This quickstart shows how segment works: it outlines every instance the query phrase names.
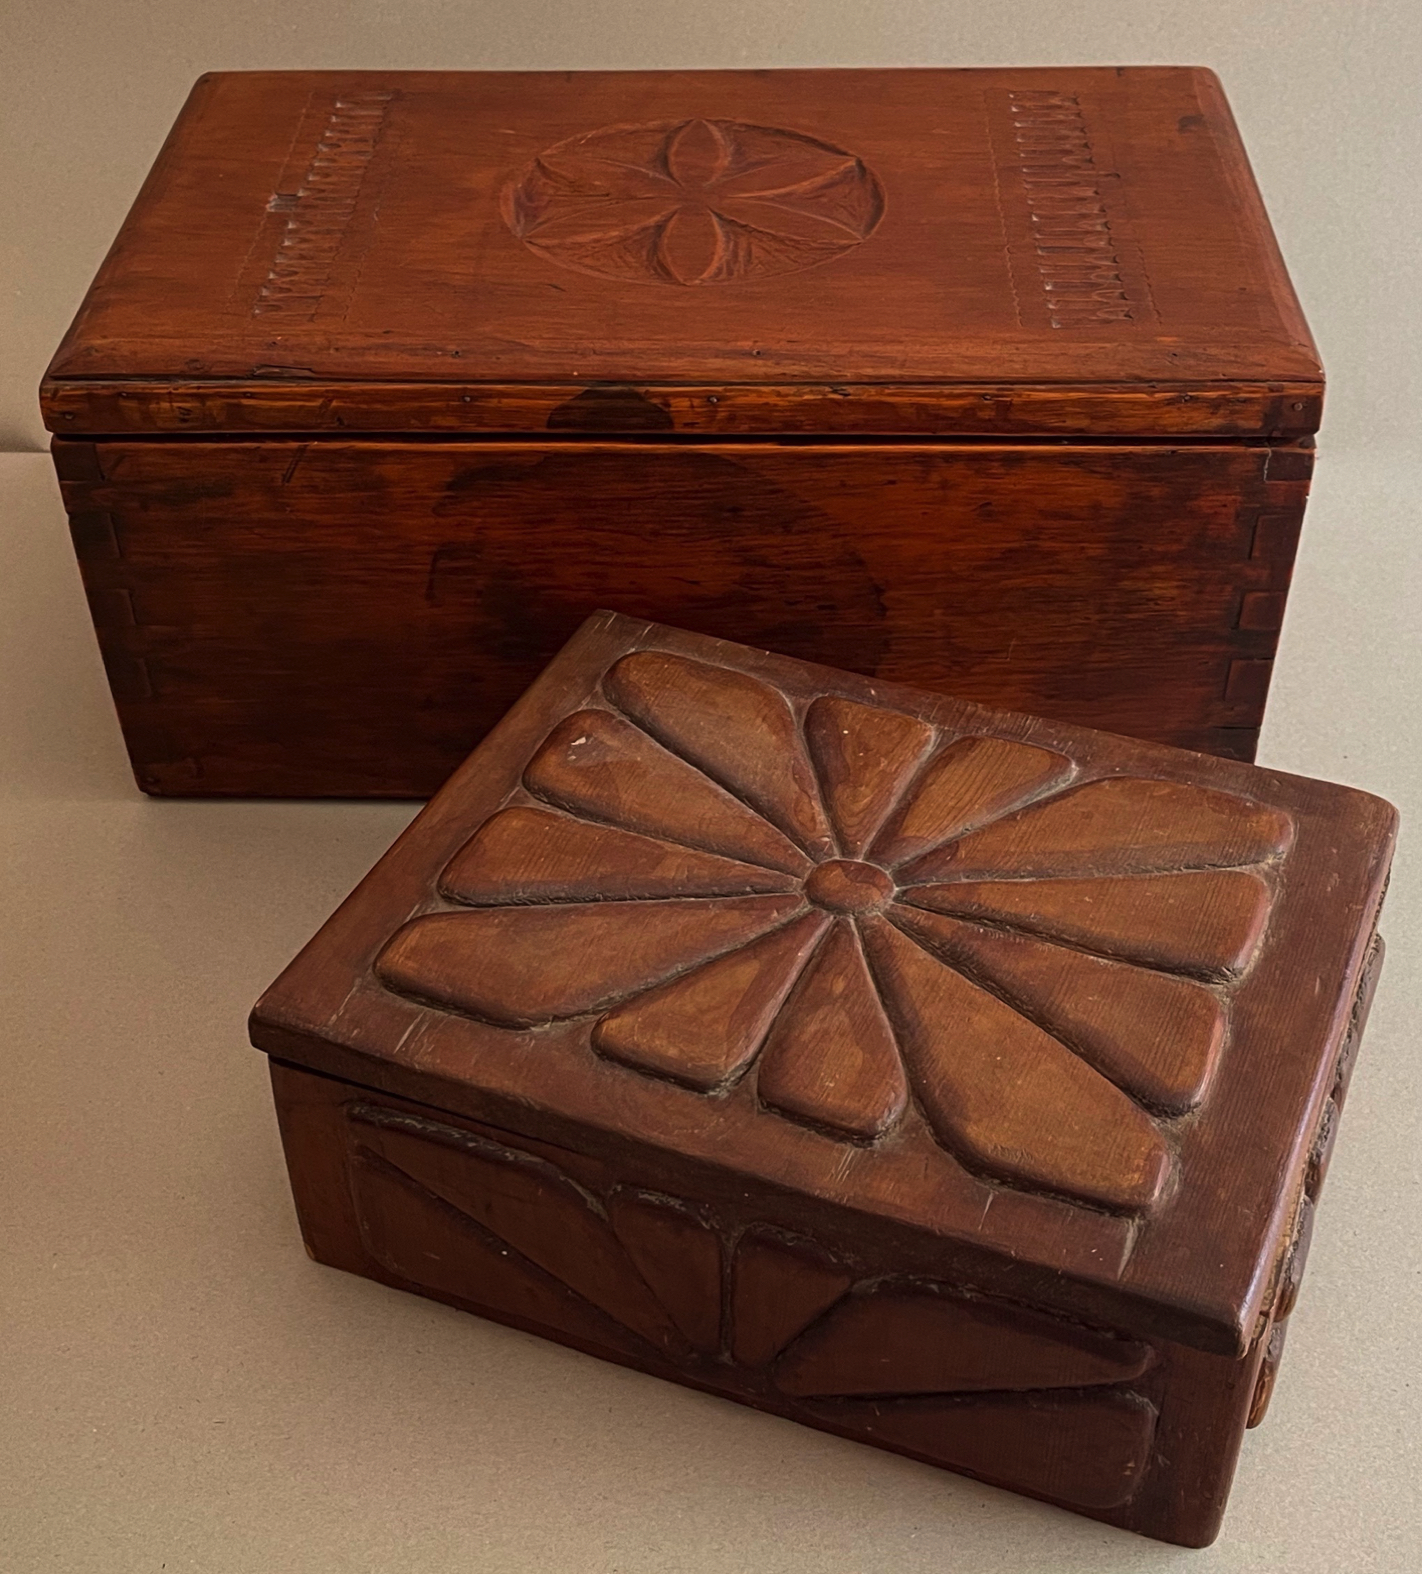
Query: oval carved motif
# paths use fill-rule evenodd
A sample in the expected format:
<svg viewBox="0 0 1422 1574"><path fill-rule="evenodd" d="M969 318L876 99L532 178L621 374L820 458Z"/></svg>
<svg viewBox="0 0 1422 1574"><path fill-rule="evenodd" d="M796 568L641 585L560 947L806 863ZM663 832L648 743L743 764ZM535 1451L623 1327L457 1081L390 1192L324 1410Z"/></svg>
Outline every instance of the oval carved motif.
<svg viewBox="0 0 1422 1574"><path fill-rule="evenodd" d="M799 132L713 118L604 127L566 140L543 151L505 188L502 207L509 229L535 253L561 266L596 276L685 287L746 282L799 271L842 255L869 237L883 216L884 200L880 182L857 155Z"/></svg>

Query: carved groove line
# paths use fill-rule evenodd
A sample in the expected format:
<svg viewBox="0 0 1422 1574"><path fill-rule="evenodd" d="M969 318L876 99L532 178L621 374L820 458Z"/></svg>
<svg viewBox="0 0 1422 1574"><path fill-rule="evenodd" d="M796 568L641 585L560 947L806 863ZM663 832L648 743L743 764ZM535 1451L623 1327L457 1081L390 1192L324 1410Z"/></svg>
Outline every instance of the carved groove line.
<svg viewBox="0 0 1422 1574"><path fill-rule="evenodd" d="M295 193L274 193L267 211L288 215L271 269L258 291L252 316L280 313L308 322L315 316L346 231L356 210L361 186L374 152L393 91L371 91L338 97L311 162Z"/></svg>
<svg viewBox="0 0 1422 1574"><path fill-rule="evenodd" d="M1037 266L1052 328L1080 327L1135 320L1101 191L1100 177L1078 98L1072 94L1037 90L1008 92L1014 135L1017 170L1028 204Z"/></svg>

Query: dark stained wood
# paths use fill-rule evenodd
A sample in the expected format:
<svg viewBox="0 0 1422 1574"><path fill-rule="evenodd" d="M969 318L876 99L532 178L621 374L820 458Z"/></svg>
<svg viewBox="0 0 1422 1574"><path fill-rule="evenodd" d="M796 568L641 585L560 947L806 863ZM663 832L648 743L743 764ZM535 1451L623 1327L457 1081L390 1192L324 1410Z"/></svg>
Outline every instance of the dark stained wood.
<svg viewBox="0 0 1422 1574"><path fill-rule="evenodd" d="M909 886L904 899L931 911L1048 935L1094 953L1206 978L1226 978L1240 974L1254 955L1270 909L1270 889L1255 875L1232 870L1204 870L1115 878L1101 875L1072 879L1014 878L1001 881L951 881L945 885Z"/></svg>
<svg viewBox="0 0 1422 1574"><path fill-rule="evenodd" d="M433 791L589 613L604 605L875 676L936 687L965 698L1218 753L1251 754L1264 707L1262 688L1230 688L1237 662L1270 660L1278 633L1238 626L1242 593L1287 585L1306 481L1273 479L1281 450L1219 447L820 445L479 444L321 441L56 443L84 581L140 785L152 793L422 796Z"/></svg>
<svg viewBox="0 0 1422 1574"><path fill-rule="evenodd" d="M1217 1532L1245 1422L1262 1411L1299 1283L1327 1145L1377 972L1373 935L1396 827L1390 807L1354 790L981 708L606 614L592 619L255 1008L253 1040L269 1054L303 1235L317 1259L439 1297L630 1365L1026 1492L1153 1536L1199 1546ZM909 826L911 865L875 861ZM1023 897L983 912L981 892L994 883ZM926 862L953 845L966 852L925 874Z"/></svg>
<svg viewBox="0 0 1422 1574"><path fill-rule="evenodd" d="M275 378L257 383L171 381L159 389L138 382L51 377L42 385L41 404L48 429L59 435L147 436L228 431L259 434L511 434L548 431L587 435L674 431L715 440L778 432L797 437L881 435L1003 440L1019 437L1134 437L1169 440L1254 438L1288 442L1316 433L1322 417L1321 384L1315 380L1254 385L1162 382L1146 388L1131 383L1034 387L1002 382L904 385L892 382L861 385L850 400L839 387L821 384L725 384L715 392L643 381L591 389L575 383L548 385L447 382L319 383Z"/></svg>
<svg viewBox="0 0 1422 1574"><path fill-rule="evenodd" d="M694 1349L714 1355L721 1349L722 1243L714 1229L692 1211L669 1202L619 1191L608 1202L609 1215L616 1234L636 1269Z"/></svg>
<svg viewBox="0 0 1422 1574"><path fill-rule="evenodd" d="M731 1354L738 1363L749 1368L764 1367L830 1307L837 1303L854 1282L854 1275L828 1255L805 1242L777 1239L749 1230L737 1246L732 1277Z"/></svg>
<svg viewBox="0 0 1422 1574"><path fill-rule="evenodd" d="M1139 1378L1154 1361L1151 1348L1138 1342L1104 1336L1050 1319L969 1299L912 1291L881 1290L843 1300L777 1365L776 1382L783 1392L809 1397L925 1394L1091 1387Z"/></svg>
<svg viewBox="0 0 1422 1574"><path fill-rule="evenodd" d="M602 605L880 677L1236 758L1251 758L1270 680L1322 403L1323 377L1217 80L1194 67L610 73L220 72L198 82L41 389L103 655L141 788L157 794L425 796L434 790L587 615ZM787 799L787 835L814 839Z"/></svg>

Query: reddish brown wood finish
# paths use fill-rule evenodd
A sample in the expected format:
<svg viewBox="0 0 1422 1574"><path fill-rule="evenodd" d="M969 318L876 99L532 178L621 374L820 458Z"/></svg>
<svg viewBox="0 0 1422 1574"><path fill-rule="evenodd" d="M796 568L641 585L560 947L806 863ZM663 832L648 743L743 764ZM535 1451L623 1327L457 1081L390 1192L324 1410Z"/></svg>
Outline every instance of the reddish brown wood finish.
<svg viewBox="0 0 1422 1574"><path fill-rule="evenodd" d="M620 73L236 73L200 80L47 376L42 393L99 635L139 782L150 793L422 796L432 791L592 609L607 605L859 671L1224 755L1253 756L1321 412L1322 376L1217 81L1194 68L1055 69Z"/></svg>
<svg viewBox="0 0 1422 1574"><path fill-rule="evenodd" d="M1320 370L1218 82L1207 70L1159 68L615 73L236 73L201 79L52 367L45 400L56 430L239 430L281 419L289 430L340 430L353 404L363 430L444 429L457 396L460 431L529 431L566 425L629 429L985 432L973 397L1013 431L1304 434L1317 424Z"/></svg>
<svg viewBox="0 0 1422 1574"><path fill-rule="evenodd" d="M1352 790L963 704L616 617L592 619L259 1004L253 1040L269 1054L303 1231L317 1259L434 1295L659 1374L991 1480L1167 1540L1200 1545L1216 1533L1243 1428L1266 1404L1377 963L1374 929L1395 830L1390 807Z"/></svg>
<svg viewBox="0 0 1422 1574"><path fill-rule="evenodd" d="M1289 580L1312 456L1303 450L1219 446L678 444L116 440L55 447L91 608L140 785L154 793L423 796L432 793L591 610L603 604L888 679L946 688L963 697L1221 754L1252 756L1278 633L1249 597L1282 596Z"/></svg>

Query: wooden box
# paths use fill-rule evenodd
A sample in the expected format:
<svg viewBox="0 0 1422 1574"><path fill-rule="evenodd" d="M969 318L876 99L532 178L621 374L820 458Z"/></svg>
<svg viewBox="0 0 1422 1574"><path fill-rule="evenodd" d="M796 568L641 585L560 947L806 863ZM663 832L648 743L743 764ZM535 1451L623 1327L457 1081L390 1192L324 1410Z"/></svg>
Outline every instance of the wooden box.
<svg viewBox="0 0 1422 1574"><path fill-rule="evenodd" d="M1307 489L1323 379L1218 83L1201 69L1057 69L533 74L296 72L210 75L199 82L49 371L42 397L100 641L141 787L167 794L424 795L434 790L591 611L601 606L972 699L1228 756L1253 758Z"/></svg>
<svg viewBox="0 0 1422 1574"><path fill-rule="evenodd" d="M256 1007L253 1042L268 1053L301 1229L315 1259L435 1297L650 1372L958 1470L1163 1539L1201 1545L1215 1536L1243 1431L1267 1401L1380 952L1374 933L1395 830L1389 805L1349 789L953 701L606 614L592 618Z"/></svg>

